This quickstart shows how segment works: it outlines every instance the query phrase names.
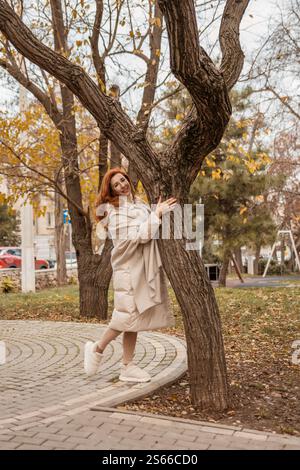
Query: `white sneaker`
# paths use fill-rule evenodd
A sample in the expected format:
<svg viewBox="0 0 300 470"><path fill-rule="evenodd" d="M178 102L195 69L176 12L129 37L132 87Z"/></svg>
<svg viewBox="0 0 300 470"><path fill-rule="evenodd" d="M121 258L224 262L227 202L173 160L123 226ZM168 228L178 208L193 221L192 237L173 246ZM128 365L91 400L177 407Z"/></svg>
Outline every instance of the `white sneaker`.
<svg viewBox="0 0 300 470"><path fill-rule="evenodd" d="M89 376L96 374L103 357L103 353L96 352L97 345L98 344L93 342L89 341L85 344L84 353L84 369L85 373Z"/></svg>
<svg viewBox="0 0 300 470"><path fill-rule="evenodd" d="M140 368L136 365L131 362L125 366L126 365L121 365L121 373L119 377L120 382L121 381L128 382L137 382L141 383L143 382L147 382L151 380L151 376L144 370Z"/></svg>

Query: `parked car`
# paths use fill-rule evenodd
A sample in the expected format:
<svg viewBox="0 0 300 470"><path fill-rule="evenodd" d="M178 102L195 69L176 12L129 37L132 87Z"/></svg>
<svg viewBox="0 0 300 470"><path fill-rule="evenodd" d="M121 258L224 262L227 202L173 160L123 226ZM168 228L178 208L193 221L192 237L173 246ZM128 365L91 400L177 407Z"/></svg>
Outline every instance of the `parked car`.
<svg viewBox="0 0 300 470"><path fill-rule="evenodd" d="M21 248L17 247L0 247L0 269L11 268L21 268L22 260L22 253ZM48 269L49 265L48 261L44 259L38 259L37 260L35 256L35 270L42 269Z"/></svg>
<svg viewBox="0 0 300 470"><path fill-rule="evenodd" d="M48 264L50 269L54 268L55 266L56 260L54 259L47 259Z"/></svg>

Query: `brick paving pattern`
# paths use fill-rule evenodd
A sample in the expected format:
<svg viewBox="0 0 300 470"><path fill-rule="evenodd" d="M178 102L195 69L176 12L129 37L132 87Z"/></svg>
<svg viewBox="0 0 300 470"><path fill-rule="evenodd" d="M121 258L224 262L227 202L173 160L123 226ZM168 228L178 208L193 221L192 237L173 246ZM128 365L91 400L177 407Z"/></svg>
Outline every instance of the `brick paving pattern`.
<svg viewBox="0 0 300 470"><path fill-rule="evenodd" d="M202 422L137 413L116 411L113 407L127 400L143 396L181 376L187 370L185 343L177 338L154 332L140 333L134 361L149 372L152 377L151 382L144 384L129 384L118 381L119 370L122 354L121 338L111 343L105 352L105 359L98 374L90 379L83 373L83 345L88 340L95 340L101 336L104 327L92 324L32 321L0 321L0 340L5 342L8 361L0 366L0 449L69 449L95 449L99 450L130 449L196 450L207 449L300 449L300 438Z"/></svg>

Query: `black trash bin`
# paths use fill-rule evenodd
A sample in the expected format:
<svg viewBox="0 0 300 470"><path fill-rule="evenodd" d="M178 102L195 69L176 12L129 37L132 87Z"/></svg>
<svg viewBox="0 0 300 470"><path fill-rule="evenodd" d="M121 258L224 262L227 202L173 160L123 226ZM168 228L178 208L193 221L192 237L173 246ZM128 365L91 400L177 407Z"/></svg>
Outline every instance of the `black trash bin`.
<svg viewBox="0 0 300 470"><path fill-rule="evenodd" d="M220 268L218 264L205 264L205 268L208 276L211 281L217 281L219 280Z"/></svg>

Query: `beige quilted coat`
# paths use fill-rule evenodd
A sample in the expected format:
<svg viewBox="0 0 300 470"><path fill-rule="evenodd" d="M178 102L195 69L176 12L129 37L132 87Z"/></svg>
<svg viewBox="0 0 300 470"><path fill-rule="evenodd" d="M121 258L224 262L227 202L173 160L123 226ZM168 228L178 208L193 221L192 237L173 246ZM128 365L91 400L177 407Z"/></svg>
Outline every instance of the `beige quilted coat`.
<svg viewBox="0 0 300 470"><path fill-rule="evenodd" d="M116 208L111 205L107 205L107 217L101 221L108 227L108 234L112 239L114 245L111 256L111 260L113 271L114 307L109 327L119 331L130 331L135 332L171 326L175 323L171 312L167 289L166 278L162 268L161 260L157 244L158 231L161 221L142 200L136 198L134 203L129 202L126 198L121 198L120 208Z"/></svg>

